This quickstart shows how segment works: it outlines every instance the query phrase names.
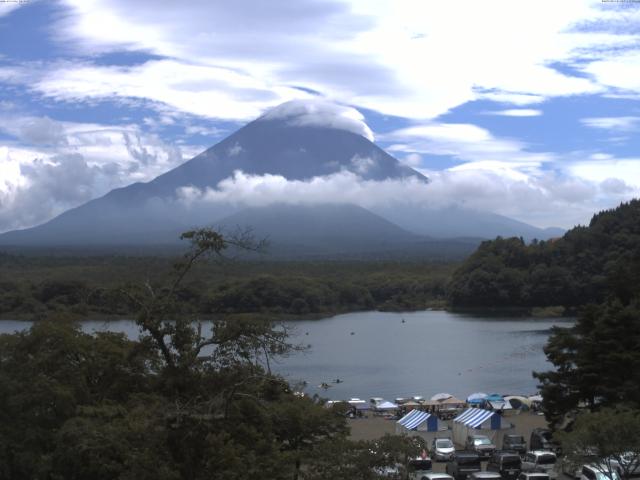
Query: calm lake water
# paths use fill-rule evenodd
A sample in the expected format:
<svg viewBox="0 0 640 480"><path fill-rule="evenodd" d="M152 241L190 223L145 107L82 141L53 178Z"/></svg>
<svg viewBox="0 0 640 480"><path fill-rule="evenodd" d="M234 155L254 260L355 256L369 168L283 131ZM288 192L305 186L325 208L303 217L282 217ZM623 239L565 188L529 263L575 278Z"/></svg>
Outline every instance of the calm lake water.
<svg viewBox="0 0 640 480"><path fill-rule="evenodd" d="M312 345L309 351L281 360L273 367L293 383L299 380L307 380L306 392L334 399L380 396L389 399L418 395L429 397L438 392L448 392L462 399L472 392L527 394L535 393L537 389L531 371L550 369L542 350L553 325L570 326L574 321L554 318L490 317L435 311L405 313L371 312L351 313L324 319L287 322L294 330L294 342ZM131 320L83 322L83 329L88 332L106 330L124 332L132 338L138 336L138 329ZM28 322L0 321L0 334L30 327ZM326 391L318 387L324 381L332 386Z"/></svg>

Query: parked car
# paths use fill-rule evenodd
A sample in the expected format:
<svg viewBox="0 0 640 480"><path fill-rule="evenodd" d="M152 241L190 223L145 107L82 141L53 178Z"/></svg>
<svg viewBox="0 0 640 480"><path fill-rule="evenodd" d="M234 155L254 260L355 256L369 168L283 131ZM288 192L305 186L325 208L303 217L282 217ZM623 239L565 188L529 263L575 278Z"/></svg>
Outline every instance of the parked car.
<svg viewBox="0 0 640 480"><path fill-rule="evenodd" d="M431 472L423 474L420 480L454 480L454 478L450 475L444 473L440 473Z"/></svg>
<svg viewBox="0 0 640 480"><path fill-rule="evenodd" d="M496 472L500 474L503 479L510 480L515 480L521 471L521 460L520 456L517 452L505 451L493 452L486 466L486 471Z"/></svg>
<svg viewBox="0 0 640 480"><path fill-rule="evenodd" d="M552 436L552 432L548 429L544 428L536 428L532 431L530 439L529 445L530 451L541 450L546 450L558 453L560 452L561 448L559 443L553 440Z"/></svg>
<svg viewBox="0 0 640 480"><path fill-rule="evenodd" d="M468 479L471 480L502 480L502 478L500 474L496 472L480 471L478 472L473 472L473 473L469 475Z"/></svg>
<svg viewBox="0 0 640 480"><path fill-rule="evenodd" d="M448 461L452 458L455 453L455 448L453 443L450 438L436 438L432 440L431 451L431 457L437 461Z"/></svg>
<svg viewBox="0 0 640 480"><path fill-rule="evenodd" d="M527 447L525 439L522 435L510 434L505 434L503 437L502 449L515 451L521 454L526 453Z"/></svg>
<svg viewBox="0 0 640 480"><path fill-rule="evenodd" d="M432 461L427 455L423 455L409 460L407 465L408 477L409 480L423 480L425 474L432 472Z"/></svg>
<svg viewBox="0 0 640 480"><path fill-rule="evenodd" d="M525 472L540 472L548 474L551 479L554 480L557 478L557 473L555 467L557 460L556 454L550 451L535 450L537 451L531 451L525 454L524 458L521 464L521 470Z"/></svg>
<svg viewBox="0 0 640 480"><path fill-rule="evenodd" d="M456 451L454 457L446 464L446 473L454 477L455 480L465 480L470 473L481 471L481 462L480 457L476 451Z"/></svg>
<svg viewBox="0 0 640 480"><path fill-rule="evenodd" d="M465 449L475 451L483 458L487 458L491 456L496 449L496 447L487 436L483 435L471 435L467 437Z"/></svg>
<svg viewBox="0 0 640 480"><path fill-rule="evenodd" d="M604 465L598 465L592 464L590 465L585 465L582 467L580 479L583 480L620 480L620 477L615 466L613 472L608 472L608 468Z"/></svg>
<svg viewBox="0 0 640 480"><path fill-rule="evenodd" d="M522 472L518 475L517 480L550 480L549 475L545 473L539 472Z"/></svg>

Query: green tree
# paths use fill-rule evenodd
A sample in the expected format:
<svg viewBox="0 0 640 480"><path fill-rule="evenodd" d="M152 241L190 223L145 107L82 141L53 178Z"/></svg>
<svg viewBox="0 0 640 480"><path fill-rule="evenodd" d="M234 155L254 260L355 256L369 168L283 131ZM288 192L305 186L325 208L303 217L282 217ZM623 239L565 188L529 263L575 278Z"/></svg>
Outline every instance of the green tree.
<svg viewBox="0 0 640 480"><path fill-rule="evenodd" d="M625 405L632 408L640 408L640 352L637 347L640 343L640 304L636 299L626 305L614 298L599 306L592 306L586 309L578 319L574 327L567 329L555 328L545 348L546 356L554 366L555 370L533 374L541 383L541 392L544 399L544 407L548 420L555 424L559 424L565 415L576 410L582 402L591 410L609 406Z"/></svg>
<svg viewBox="0 0 640 480"><path fill-rule="evenodd" d="M640 469L640 412L635 410L604 409L593 413L585 412L577 416L571 432L558 432L557 437L561 442L563 450L567 455L570 462L576 465L591 464L613 479L612 472L619 472L626 478L630 477L632 472Z"/></svg>

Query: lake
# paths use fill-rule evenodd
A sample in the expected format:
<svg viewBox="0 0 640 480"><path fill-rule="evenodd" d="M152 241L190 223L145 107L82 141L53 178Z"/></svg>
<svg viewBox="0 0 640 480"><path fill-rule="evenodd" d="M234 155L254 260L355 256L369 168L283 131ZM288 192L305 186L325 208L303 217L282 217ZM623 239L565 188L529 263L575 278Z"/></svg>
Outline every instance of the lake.
<svg viewBox="0 0 640 480"><path fill-rule="evenodd" d="M537 392L536 381L530 373L535 370L542 371L550 368L543 351L552 326L572 326L573 320L551 318L495 317L453 313L442 311L421 311L404 313L378 312L362 312L345 314L323 319L286 322L294 331L294 342L312 345L309 351L280 360L273 368L292 382L304 379L309 383L305 391L333 399L381 397L388 399L418 395L429 397L436 393L448 392L462 399L473 392L512 394L531 394ZM89 332L107 329L124 333L133 338L138 335L138 329L131 320L108 321L83 321L83 330ZM0 321L0 334L28 328L29 322ZM318 388L322 381L330 384L328 391Z"/></svg>

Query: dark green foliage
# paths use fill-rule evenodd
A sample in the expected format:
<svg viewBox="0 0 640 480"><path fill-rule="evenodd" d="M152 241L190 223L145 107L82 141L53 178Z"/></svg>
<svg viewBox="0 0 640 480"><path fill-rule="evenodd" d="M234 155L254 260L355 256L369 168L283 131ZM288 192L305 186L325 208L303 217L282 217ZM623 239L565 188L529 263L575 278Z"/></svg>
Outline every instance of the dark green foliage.
<svg viewBox="0 0 640 480"><path fill-rule="evenodd" d="M107 402L121 402L130 396L149 389L152 381L150 368L154 365L154 356L141 345L135 344L116 334L85 335L63 318L37 324L27 333L0 336L0 441L0 478L47 478L45 472L52 470L53 453L59 441L57 437L60 430L68 421L74 418L83 406Z"/></svg>
<svg viewBox="0 0 640 480"><path fill-rule="evenodd" d="M611 472L620 472L624 478L629 478L640 466L640 414L638 410L618 409L604 409L598 412L592 413L582 412L577 418L571 432L557 432L555 437L559 439L570 462L575 465L591 464L612 478Z"/></svg>
<svg viewBox="0 0 640 480"><path fill-rule="evenodd" d="M568 329L556 328L545 349L547 357L555 367L554 371L533 374L541 381L541 392L545 401L544 405L547 418L554 423L560 422L564 415L575 410L583 402L592 410L608 406L625 405L632 408L640 408L640 349L640 302L634 300L625 305L618 299L613 298L599 306L590 306L580 316L574 327Z"/></svg>
<svg viewBox="0 0 640 480"><path fill-rule="evenodd" d="M330 466L336 459L325 457L325 445L340 445L364 455L364 478L371 478L372 466L394 460L397 449L392 442L380 447L376 458L346 440L347 431L344 407L325 408L317 399L297 397L284 380L270 373L270 359L288 353L297 348L287 343L287 330L270 323L248 318L216 319L210 332L205 332L194 320L183 280L201 258L219 255L226 247L251 248L244 240L226 239L209 230L197 230L188 235L192 247L166 278L158 278L153 285L128 286L122 293L138 310L137 321L143 334L138 342L115 333L87 335L66 318L57 317L36 323L30 331L0 337L0 480L70 480L147 479L174 480L251 479L256 478L291 479L310 472L314 461ZM78 285L42 289L54 298L77 294Z"/></svg>
<svg viewBox="0 0 640 480"><path fill-rule="evenodd" d="M421 437L413 437L385 435L382 439L371 441L361 441L357 442L342 440L343 441L322 442L317 447L318 455L311 459L308 470L304 473L303 478L309 480L322 480L326 479L339 480L371 480L379 478L406 478L407 472L406 467L409 459L417 457L426 446ZM385 467L398 467L398 475L394 477L382 474Z"/></svg>
<svg viewBox="0 0 640 480"><path fill-rule="evenodd" d="M387 310L413 310L442 305L445 299L445 288L454 265L420 263L314 262L243 262L225 263L223 269L214 264L195 265L188 281L183 282L175 293L183 311L209 317L238 313L256 313L274 316L307 316L328 315L342 312L374 309ZM123 292L124 285L149 283L153 288L160 288L156 280L170 274L166 259L130 257L29 257L0 255L0 318L39 318L55 312L66 312L86 317L133 317L138 307Z"/></svg>
<svg viewBox="0 0 640 480"><path fill-rule="evenodd" d="M594 216L588 227L576 227L559 239L542 242L535 241L527 246L520 238L499 239L481 244L479 248L454 274L449 287L449 300L454 307L498 307L505 306L528 307L561 305L567 307L578 307L584 304L602 302L610 292L627 301L632 295L632 286L640 283L640 200L634 200L613 210L604 211Z"/></svg>

